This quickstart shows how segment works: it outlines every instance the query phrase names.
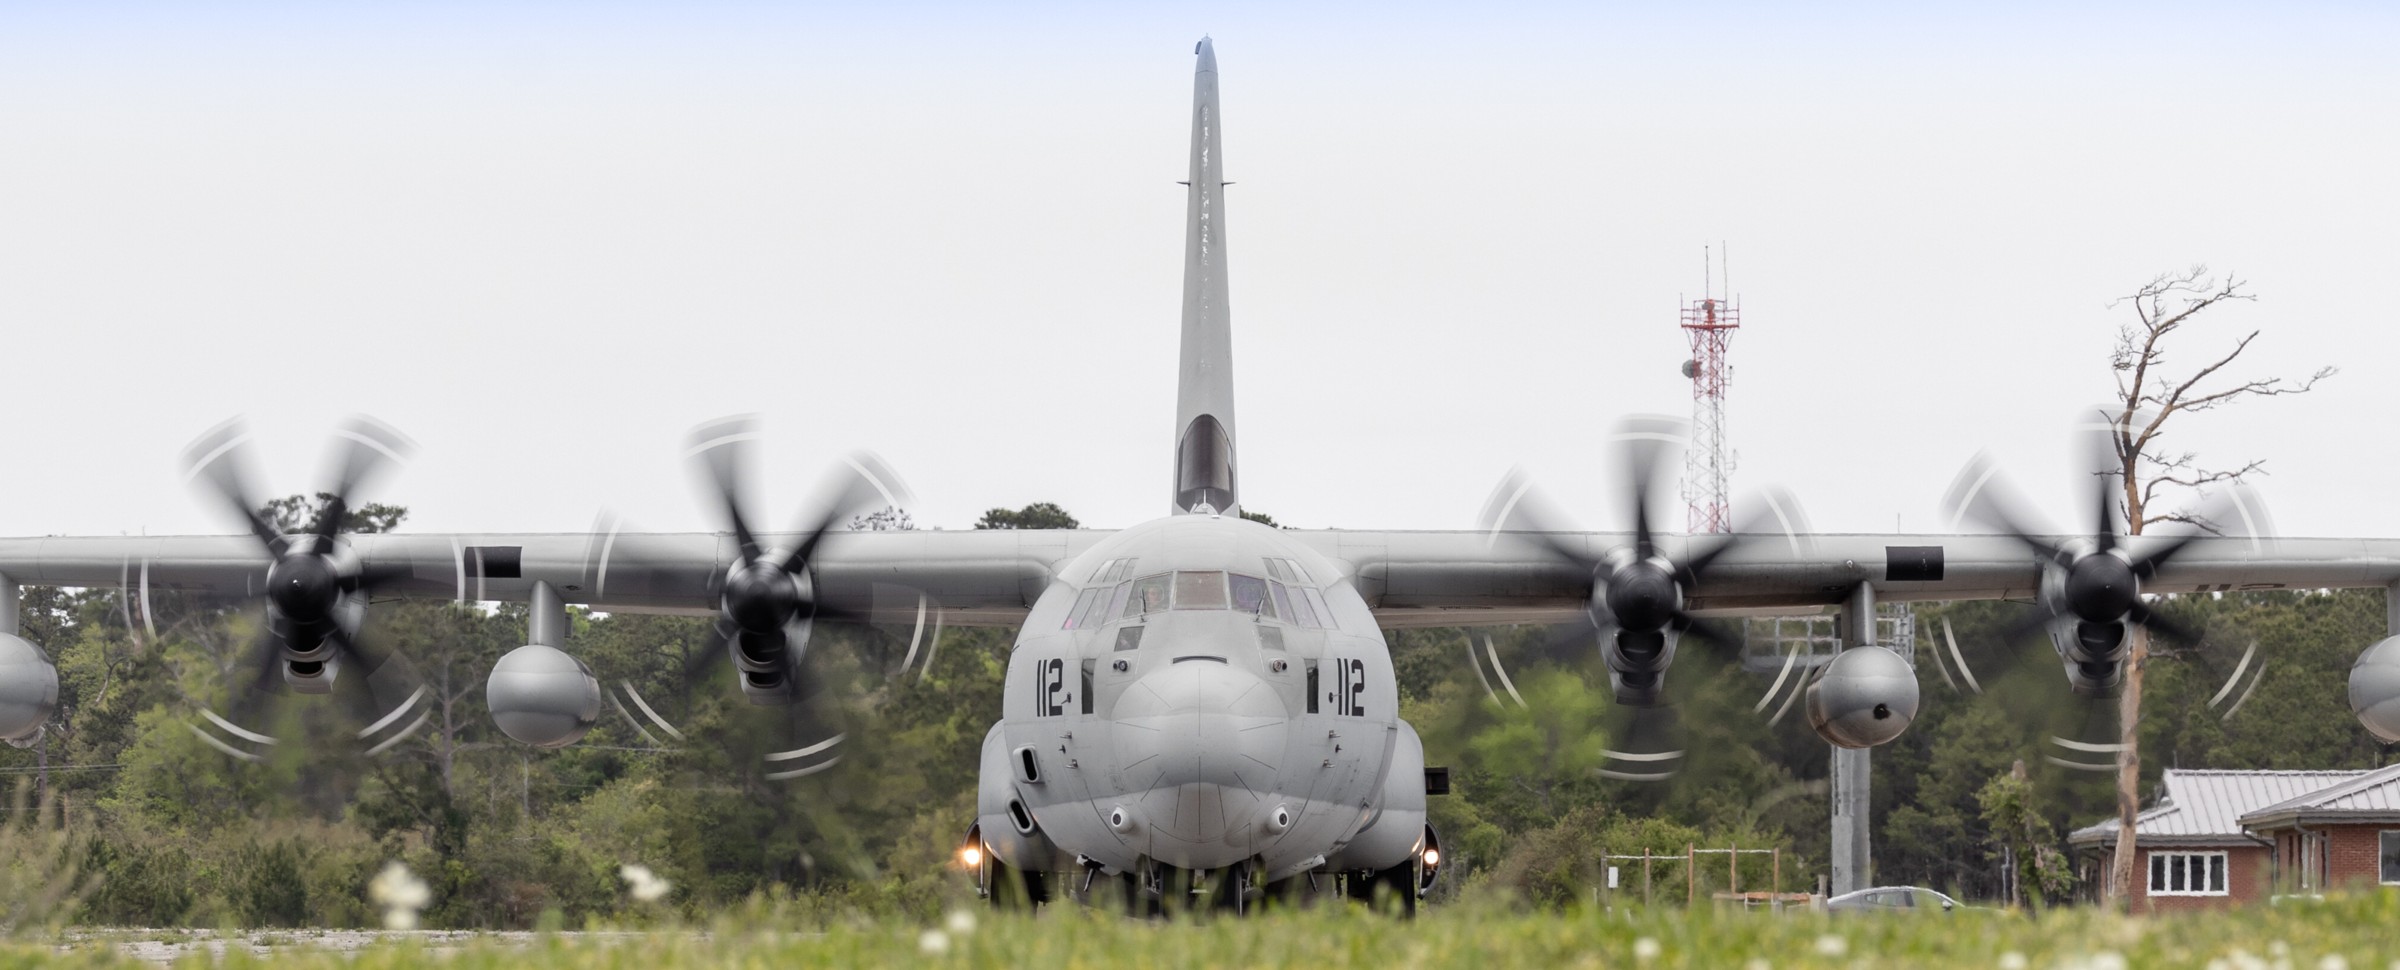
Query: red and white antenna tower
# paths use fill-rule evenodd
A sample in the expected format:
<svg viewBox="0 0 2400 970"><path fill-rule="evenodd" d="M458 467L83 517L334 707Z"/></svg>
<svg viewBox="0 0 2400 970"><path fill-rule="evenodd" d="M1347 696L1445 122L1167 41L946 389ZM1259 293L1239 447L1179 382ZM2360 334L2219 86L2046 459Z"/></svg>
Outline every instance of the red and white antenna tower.
<svg viewBox="0 0 2400 970"><path fill-rule="evenodd" d="M1707 252L1704 246L1704 297L1681 308L1680 323L1688 338L1692 356L1683 364L1683 374L1693 382L1692 438L1687 448L1683 490L1687 504L1688 530L1693 534L1730 532L1732 525L1727 485L1733 462L1725 440L1724 398L1732 371L1727 359L1728 341L1739 325L1739 307L1714 293Z"/></svg>

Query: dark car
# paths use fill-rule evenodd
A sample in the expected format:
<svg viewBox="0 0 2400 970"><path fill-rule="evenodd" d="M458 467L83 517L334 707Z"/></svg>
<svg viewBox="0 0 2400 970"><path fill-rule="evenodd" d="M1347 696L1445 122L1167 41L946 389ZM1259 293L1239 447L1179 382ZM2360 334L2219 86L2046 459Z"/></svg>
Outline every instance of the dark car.
<svg viewBox="0 0 2400 970"><path fill-rule="evenodd" d="M1877 887L1855 891L1831 898L1824 904L1827 912L1887 913L1934 912L1948 913L1962 908L1955 900L1937 891L1918 887Z"/></svg>

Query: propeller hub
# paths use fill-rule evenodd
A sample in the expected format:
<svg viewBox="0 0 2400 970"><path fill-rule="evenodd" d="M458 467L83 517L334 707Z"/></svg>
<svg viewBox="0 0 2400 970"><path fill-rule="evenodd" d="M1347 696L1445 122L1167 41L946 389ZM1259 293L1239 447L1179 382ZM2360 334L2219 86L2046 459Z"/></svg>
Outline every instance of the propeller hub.
<svg viewBox="0 0 2400 970"><path fill-rule="evenodd" d="M798 585L791 574L771 564L752 562L728 572L723 599L723 612L743 631L756 634L778 632L798 614L802 601Z"/></svg>
<svg viewBox="0 0 2400 970"><path fill-rule="evenodd" d="M1656 564L1646 561L1638 561L1618 568L1607 580L1604 602L1618 625L1629 630L1657 630L1667 627L1681 607L1681 590L1674 578Z"/></svg>
<svg viewBox="0 0 2400 970"><path fill-rule="evenodd" d="M2138 580L2133 567L2128 561L2114 554L2104 552L2086 555L2075 560L2066 573L2064 591L2068 607L2079 619L2093 623L2109 623L2123 618L2138 602L2139 591Z"/></svg>
<svg viewBox="0 0 2400 970"><path fill-rule="evenodd" d="M270 567L267 579L267 595L275 610L285 618L304 623L322 621L330 615L341 592L341 574L324 556L304 553L280 558Z"/></svg>

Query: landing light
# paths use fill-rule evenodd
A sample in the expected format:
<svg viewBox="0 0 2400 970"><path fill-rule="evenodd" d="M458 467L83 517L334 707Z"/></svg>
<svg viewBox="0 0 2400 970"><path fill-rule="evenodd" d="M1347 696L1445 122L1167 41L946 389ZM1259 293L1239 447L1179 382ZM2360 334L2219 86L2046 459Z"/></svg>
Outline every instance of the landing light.
<svg viewBox="0 0 2400 970"><path fill-rule="evenodd" d="M1427 848L1423 854L1423 863L1428 867L1434 867L1439 865L1440 859L1440 853L1438 849L1432 848Z"/></svg>
<svg viewBox="0 0 2400 970"><path fill-rule="evenodd" d="M960 853L960 860L963 866L969 868L979 868L983 860L983 852L981 848L976 846L969 846L962 849Z"/></svg>

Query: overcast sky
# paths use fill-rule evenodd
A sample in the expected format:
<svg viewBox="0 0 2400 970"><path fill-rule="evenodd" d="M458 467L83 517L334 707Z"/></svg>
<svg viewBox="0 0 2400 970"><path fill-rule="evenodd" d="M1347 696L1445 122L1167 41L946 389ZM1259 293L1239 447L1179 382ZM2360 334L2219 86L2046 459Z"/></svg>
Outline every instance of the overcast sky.
<svg viewBox="0 0 2400 970"><path fill-rule="evenodd" d="M1702 289L1702 245L1726 241L1744 314L1729 409L1738 490L1786 485L1824 531L1940 531L1943 487L1983 447L2043 501L2066 504L2066 421L2113 389L2106 354L2128 310L2109 304L2158 272L2201 263L2247 280L2258 301L2212 312L2176 346L2184 366L2259 328L2243 377L2344 369L2316 393L2183 420L2178 441L2223 465L2266 459L2261 487L2286 535L2400 535L2391 427L2400 402L2387 289L2400 259L2400 14L2388 3L1978 4L1708 4L1042 5L495 4L10 5L0 32L0 382L15 434L0 474L0 535L226 531L178 480L177 451L219 419L250 414L274 491L314 489L322 436L344 413L371 412L417 438L419 460L379 489L422 531L576 531L610 506L641 528L705 528L679 448L694 423L745 410L767 419L765 517L781 521L824 466L853 447L881 451L917 488L919 522L961 529L989 506L1054 500L1097 527L1163 514L1168 490L1193 41L1215 36L1222 74L1243 499L1290 525L1464 529L1507 467L1521 463L1592 528L1616 524L1604 433L1616 414L1690 411L1677 304Z"/></svg>

